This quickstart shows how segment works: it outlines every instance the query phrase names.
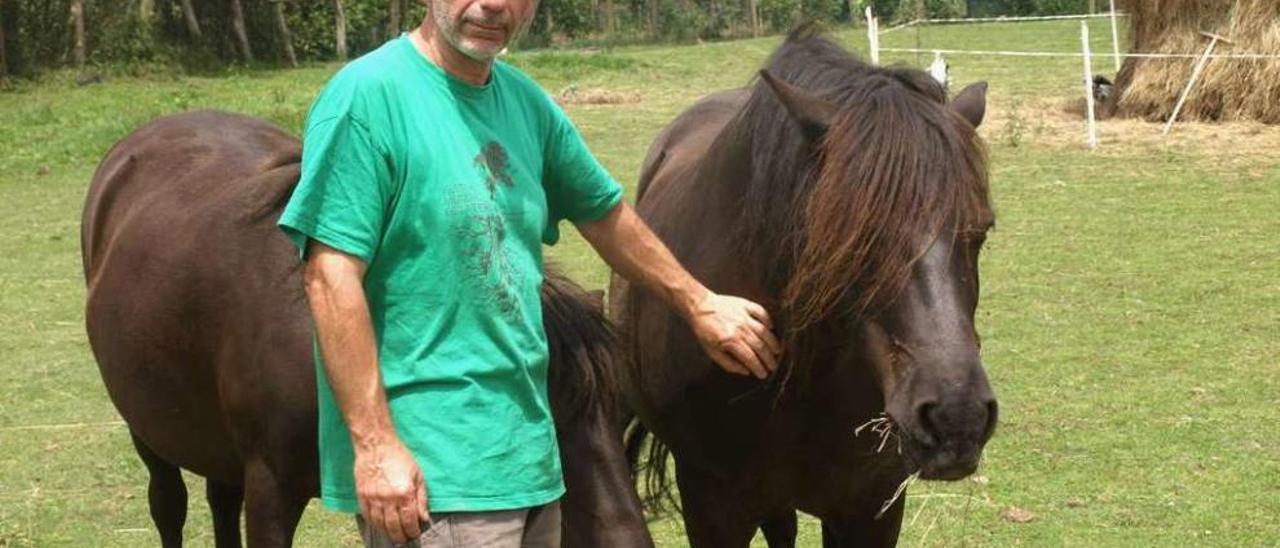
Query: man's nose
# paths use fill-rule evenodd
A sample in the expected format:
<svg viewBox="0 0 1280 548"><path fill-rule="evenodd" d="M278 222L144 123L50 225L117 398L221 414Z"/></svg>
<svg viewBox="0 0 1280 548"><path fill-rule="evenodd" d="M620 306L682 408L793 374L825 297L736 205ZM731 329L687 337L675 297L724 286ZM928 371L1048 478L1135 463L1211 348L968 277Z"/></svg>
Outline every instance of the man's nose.
<svg viewBox="0 0 1280 548"><path fill-rule="evenodd" d="M479 7L484 11L488 13L503 12L507 11L509 4L508 0L478 0Z"/></svg>

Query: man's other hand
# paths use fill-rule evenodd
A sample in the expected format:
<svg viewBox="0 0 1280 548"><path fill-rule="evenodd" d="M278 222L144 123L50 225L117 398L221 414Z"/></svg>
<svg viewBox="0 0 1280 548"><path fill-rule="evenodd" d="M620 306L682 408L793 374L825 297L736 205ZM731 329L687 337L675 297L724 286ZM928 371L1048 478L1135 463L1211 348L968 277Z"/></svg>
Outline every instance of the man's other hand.
<svg viewBox="0 0 1280 548"><path fill-rule="evenodd" d="M403 544L418 538L422 535L421 525L429 521L427 492L423 475L414 458L398 439L365 448L356 448L354 473L360 510L367 521L375 526L383 529L395 544Z"/></svg>

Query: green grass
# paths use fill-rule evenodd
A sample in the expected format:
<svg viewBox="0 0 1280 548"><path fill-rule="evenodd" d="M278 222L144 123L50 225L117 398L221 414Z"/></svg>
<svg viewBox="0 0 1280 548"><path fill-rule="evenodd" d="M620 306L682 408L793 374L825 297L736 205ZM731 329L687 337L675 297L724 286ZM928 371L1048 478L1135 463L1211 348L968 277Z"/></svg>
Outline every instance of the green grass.
<svg viewBox="0 0 1280 548"><path fill-rule="evenodd" d="M989 372L1001 400L1002 424L979 474L984 481L916 485L910 491L903 545L1042 546L1280 546L1280 294L1280 170L1264 143L1275 143L1275 128L1247 135L1220 129L1230 146L1189 137L1166 144L1127 139L1127 132L1155 132L1154 127L1103 123L1104 148L1091 154L1079 143L1044 104L1079 94L1079 60L954 57L953 74L961 84L980 79L992 82L991 124L982 130L991 144L992 186L1000 220L983 256L983 299L978 318ZM0 454L0 546L84 544L126 546L157 543L146 509L145 474L122 427L102 424L116 419L88 350L82 328L83 289L77 235L81 200L97 161L117 138L155 116L196 108L219 108L263 116L297 132L313 96L336 65L236 73L217 78L155 78L76 88L65 74L0 95ZM603 163L630 188L649 142L670 117L708 91L744 84L780 39L772 38L691 46L621 48L602 53L530 52L512 58L554 93L567 85L639 93L639 103L568 108ZM919 37L925 48L1078 50L1077 22L923 28ZM349 546L357 541L349 519L312 508L298 533L301 546ZM548 255L588 285L603 286L608 271L572 231ZM212 542L202 485L193 481L187 539L201 546ZM683 546L678 519L664 517L651 526L662 546ZM885 46L914 47L915 30L886 35ZM1000 514L1013 506L1035 514L1030 523L1011 523ZM1105 23L1094 22L1095 51L1109 51ZM802 524L802 546L821 545L812 520ZM861 50L863 33L849 30L840 39ZM887 56L886 61L916 62L915 55ZM21 426L87 424L53 430ZM1095 67L1110 72L1109 58Z"/></svg>

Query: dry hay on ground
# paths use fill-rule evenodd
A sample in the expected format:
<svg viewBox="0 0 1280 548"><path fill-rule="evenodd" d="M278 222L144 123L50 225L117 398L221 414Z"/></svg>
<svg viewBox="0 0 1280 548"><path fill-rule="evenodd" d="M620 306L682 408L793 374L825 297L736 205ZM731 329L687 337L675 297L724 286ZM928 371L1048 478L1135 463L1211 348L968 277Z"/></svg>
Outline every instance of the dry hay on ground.
<svg viewBox="0 0 1280 548"><path fill-rule="evenodd" d="M1162 125L1139 119L1113 118L1099 123L1099 152L1105 155L1138 155L1171 153L1214 157L1222 165L1248 170L1258 169L1275 150L1280 150L1280 128L1255 121L1238 121L1219 123L1186 122L1177 124L1168 136L1161 134ZM993 145L1008 146L1033 146L1072 150L1086 150L1086 123L1074 106L1083 101L1075 98L1016 99L996 94L989 100L987 120L980 129L984 138Z"/></svg>
<svg viewBox="0 0 1280 548"><path fill-rule="evenodd" d="M635 103L641 100L640 94L635 92L624 92L593 88L580 88L574 85L569 85L558 93L555 98L556 102L561 105L578 104L614 104Z"/></svg>
<svg viewBox="0 0 1280 548"><path fill-rule="evenodd" d="M1280 56L1280 0L1126 0L1124 9L1131 14L1131 51L1138 53L1202 54L1209 40L1201 31L1228 37L1234 44L1219 43L1214 53L1248 53ZM1216 121L1252 120L1270 124L1280 124L1280 58L1274 59L1211 59L1179 116L1179 120ZM1129 58L1115 79L1120 92L1118 105L1103 105L1104 114L1113 109L1118 116L1160 121L1167 119L1190 77L1196 60L1187 58L1167 59Z"/></svg>

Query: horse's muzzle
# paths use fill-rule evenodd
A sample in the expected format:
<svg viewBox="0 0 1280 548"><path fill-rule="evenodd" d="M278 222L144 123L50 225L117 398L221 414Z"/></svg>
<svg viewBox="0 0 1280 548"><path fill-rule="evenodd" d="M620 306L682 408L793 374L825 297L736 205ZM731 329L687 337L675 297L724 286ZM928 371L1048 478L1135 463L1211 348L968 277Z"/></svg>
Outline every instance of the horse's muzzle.
<svg viewBox="0 0 1280 548"><path fill-rule="evenodd" d="M915 416L910 420L899 421L903 443L904 456L916 466L922 479L937 480L957 480L966 477L974 472L979 464L984 446L994 432L998 413L998 407L994 397L987 397L940 403L926 401L915 405Z"/></svg>

